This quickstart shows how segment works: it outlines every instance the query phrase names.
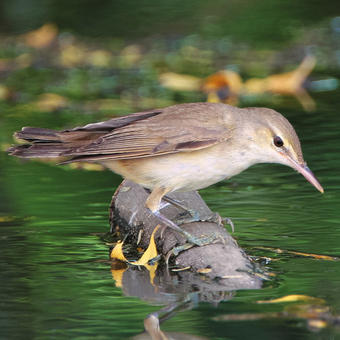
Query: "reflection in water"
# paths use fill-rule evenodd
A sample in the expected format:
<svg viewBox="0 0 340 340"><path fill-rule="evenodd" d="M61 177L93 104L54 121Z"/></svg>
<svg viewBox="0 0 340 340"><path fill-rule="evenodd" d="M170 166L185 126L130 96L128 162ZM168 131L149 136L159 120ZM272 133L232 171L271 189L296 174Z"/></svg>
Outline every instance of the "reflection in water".
<svg viewBox="0 0 340 340"><path fill-rule="evenodd" d="M145 329L148 334L142 334L133 338L136 339L167 339L168 335L160 330L159 324L174 317L178 312L192 309L198 306L199 302L207 302L216 306L221 302L231 300L235 293L235 283L232 284L233 290L228 289L227 285L216 282L207 281L205 277L188 271L184 272L171 272L167 269L159 267L155 277L151 276L149 271L144 268L130 267L119 261L113 261L111 267L112 276L117 286L121 288L126 296L136 296L142 300L152 304L165 306L145 317L144 324ZM171 339L206 339L203 337L197 337L196 335L168 333Z"/></svg>
<svg viewBox="0 0 340 340"><path fill-rule="evenodd" d="M160 322L158 313L152 313L148 317L144 319L144 327L146 332L132 338L135 340L145 340L149 339L156 340L171 340L169 339L178 340L206 340L209 338L190 334L170 332L166 333L161 330L159 324ZM174 311L170 310L167 310L163 309L163 312L167 312L170 313Z"/></svg>

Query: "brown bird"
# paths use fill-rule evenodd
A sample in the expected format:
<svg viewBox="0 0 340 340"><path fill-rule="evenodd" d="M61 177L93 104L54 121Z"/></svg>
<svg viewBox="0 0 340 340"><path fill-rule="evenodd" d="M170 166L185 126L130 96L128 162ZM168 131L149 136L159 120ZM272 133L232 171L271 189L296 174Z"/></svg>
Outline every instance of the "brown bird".
<svg viewBox="0 0 340 340"><path fill-rule="evenodd" d="M25 127L19 132L14 133L16 138L23 139L30 144L16 145L8 150L11 155L27 158L42 157L69 157L64 163L84 161L99 163L113 171L151 191L146 201L146 207L167 225L185 235L190 243L201 245L208 243L206 239L198 239L183 230L160 213L160 204L163 197L168 193L176 191L188 191L201 189L238 174L254 164L261 163L278 163L289 166L301 173L310 183L323 193L323 188L304 161L298 136L290 123L279 112L266 108L239 108L219 103L192 103L172 106L157 110L142 112L87 125L69 130L57 131L48 129Z"/></svg>

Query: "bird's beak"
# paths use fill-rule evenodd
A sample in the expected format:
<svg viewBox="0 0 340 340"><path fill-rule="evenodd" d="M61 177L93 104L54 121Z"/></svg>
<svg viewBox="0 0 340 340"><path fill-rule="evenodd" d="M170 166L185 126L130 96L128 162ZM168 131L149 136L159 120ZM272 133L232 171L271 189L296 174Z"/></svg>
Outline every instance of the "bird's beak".
<svg viewBox="0 0 340 340"><path fill-rule="evenodd" d="M314 187L322 193L324 193L324 189L323 188L313 173L305 163L299 163L294 160L291 156L287 155L286 157L290 164L292 168L293 168L303 175Z"/></svg>

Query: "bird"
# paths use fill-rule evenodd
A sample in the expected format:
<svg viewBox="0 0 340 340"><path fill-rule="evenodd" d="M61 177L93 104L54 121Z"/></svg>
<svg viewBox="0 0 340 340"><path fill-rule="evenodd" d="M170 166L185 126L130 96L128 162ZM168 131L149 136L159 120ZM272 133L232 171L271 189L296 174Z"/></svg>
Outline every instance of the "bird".
<svg viewBox="0 0 340 340"><path fill-rule="evenodd" d="M239 174L251 166L260 163L277 163L288 166L300 173L318 190L323 193L323 188L304 160L299 139L293 127L285 117L273 109L258 107L240 108L221 103L211 103L203 102L178 104L163 108L135 113L70 129L58 131L44 128L24 127L13 135L17 138L23 140L27 143L12 146L8 151L10 155L25 158L55 158L64 157L62 164L74 162L92 162L101 164L119 175L140 185L150 192L145 203L146 208L166 225L184 235L190 244L201 246L211 242L205 238L194 237L161 213L161 202L169 193L199 190Z"/></svg>

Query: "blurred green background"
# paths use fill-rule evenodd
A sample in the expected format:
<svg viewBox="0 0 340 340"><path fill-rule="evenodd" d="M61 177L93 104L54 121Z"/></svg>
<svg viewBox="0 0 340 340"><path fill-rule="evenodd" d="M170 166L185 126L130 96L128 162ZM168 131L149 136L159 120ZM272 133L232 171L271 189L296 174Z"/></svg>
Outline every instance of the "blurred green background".
<svg viewBox="0 0 340 340"><path fill-rule="evenodd" d="M262 79L295 70L307 55L316 59L310 75L295 90L291 85L288 92L239 90L234 105L272 107L282 113L292 122L300 136L306 160L325 188L325 195L320 195L299 175L287 168L277 165L259 165L232 179L203 190L202 195L212 209L235 220L237 241L251 255L268 258L268 268L275 276L259 291L238 291L232 300L220 303L218 308L206 303L178 314L161 325L162 331L184 333L192 338L217 339L334 339L339 337L340 291L339 262L295 253L327 255L333 258L340 255L339 179L340 103L340 5L338 1L253 1L245 0L223 1L127 1L3 0L0 4L0 165L0 339L123 339L137 336L143 332L143 318L161 307L129 295L113 282L108 260L108 246L101 237L108 231L108 207L112 194L121 181L120 177L93 165L77 168L36 161L22 161L8 156L5 151L13 142L12 133L25 125L63 129L137 111L179 103L205 101L210 94L202 89L208 77L222 69L237 73L243 84L254 78ZM294 294L306 295L321 299L316 303L258 305L256 301L273 299ZM228 82L216 90L215 99L224 99L223 94L232 92ZM167 86L160 77L170 73L174 74L175 86ZM302 89L308 93L307 110L296 96ZM219 321L213 317L244 315ZM277 254L277 247L284 253Z"/></svg>

